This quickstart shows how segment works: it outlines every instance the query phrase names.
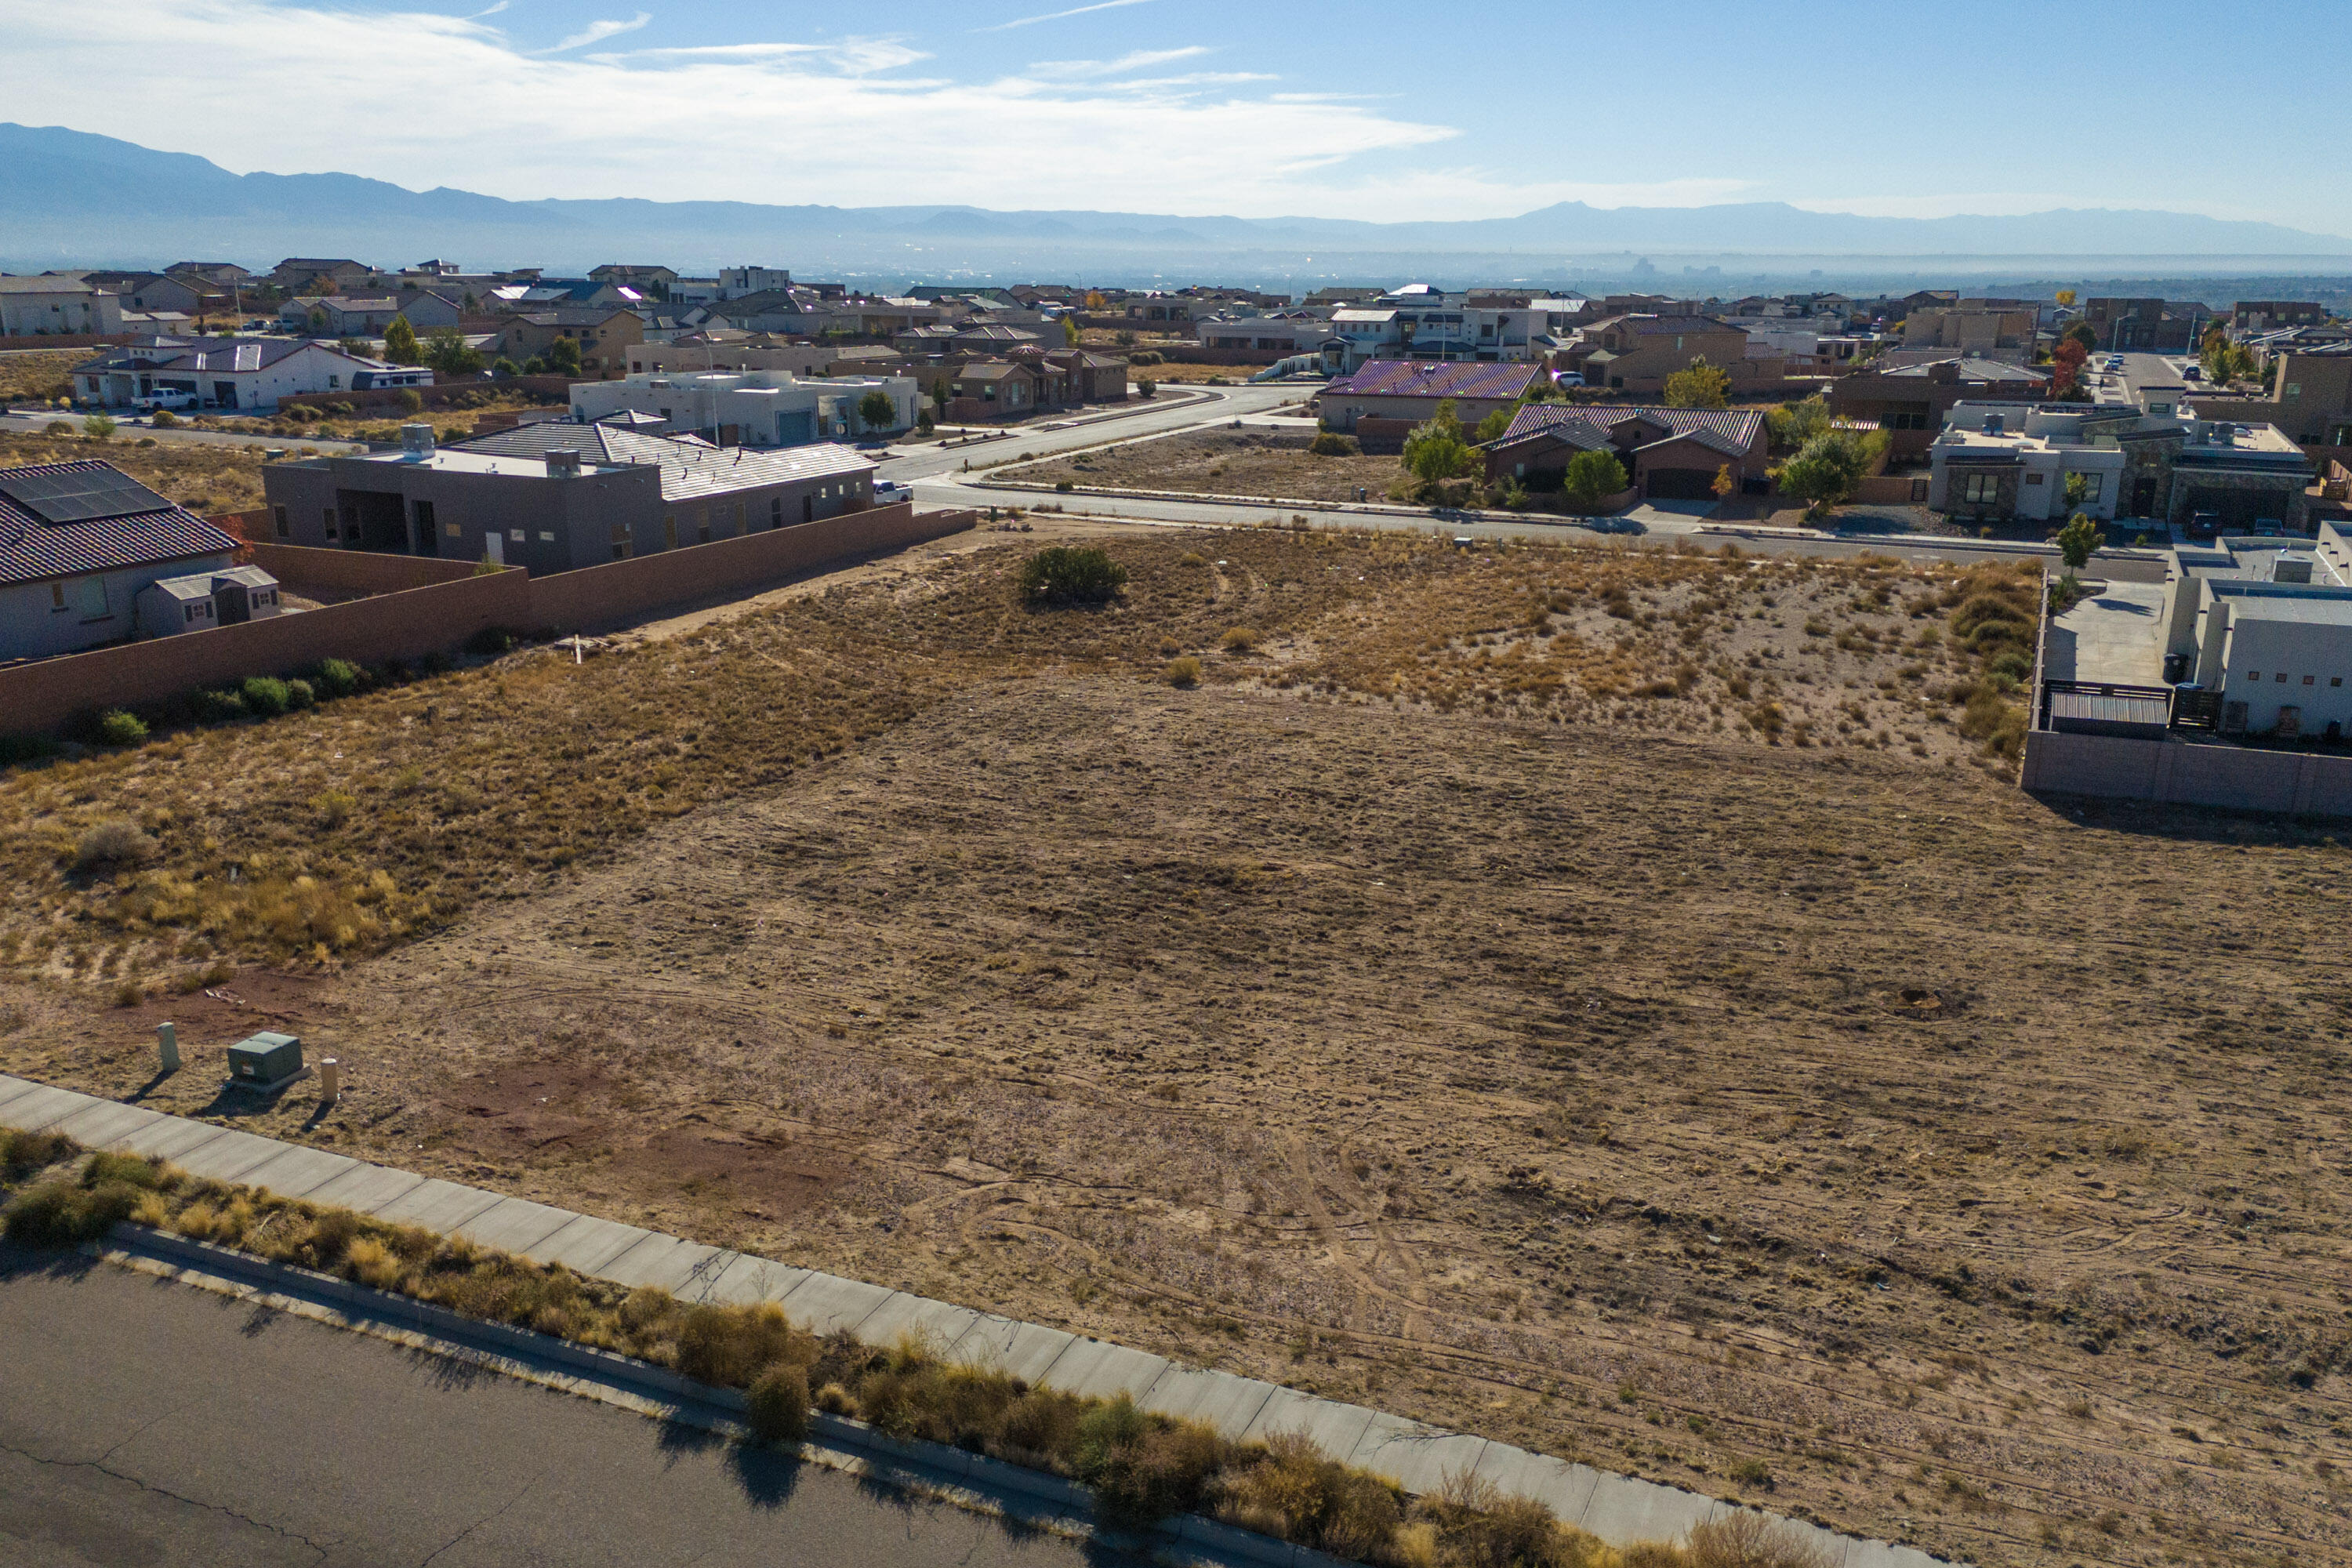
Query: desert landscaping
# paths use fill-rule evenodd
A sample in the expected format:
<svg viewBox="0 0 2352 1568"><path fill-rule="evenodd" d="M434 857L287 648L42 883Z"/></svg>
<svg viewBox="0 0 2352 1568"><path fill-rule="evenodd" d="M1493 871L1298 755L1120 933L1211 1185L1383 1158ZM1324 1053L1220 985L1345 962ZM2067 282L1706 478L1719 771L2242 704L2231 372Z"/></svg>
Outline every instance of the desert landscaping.
<svg viewBox="0 0 2352 1568"><path fill-rule="evenodd" d="M2012 784L2039 570L1291 531L1123 530L1063 521L1052 538L1105 548L1127 580L1106 607L1031 606L1013 584L1045 535L982 534L593 649L532 645L443 674L388 669L341 701L0 772L0 1068L505 1190L1087 1332L1989 1564L2315 1563L2352 1552L2352 1300L2346 1240L2347 1012L2333 949L2352 845L2341 827L2032 800ZM203 1072L154 1080L152 1026L168 1017L197 1053L277 1026L347 1064L342 1102L238 1106Z"/></svg>

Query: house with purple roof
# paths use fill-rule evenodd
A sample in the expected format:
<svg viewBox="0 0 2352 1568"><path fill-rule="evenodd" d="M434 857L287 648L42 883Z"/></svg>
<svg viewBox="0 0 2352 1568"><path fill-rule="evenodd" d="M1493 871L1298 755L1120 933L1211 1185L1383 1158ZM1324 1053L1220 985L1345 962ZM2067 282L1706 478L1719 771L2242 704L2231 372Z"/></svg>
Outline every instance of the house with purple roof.
<svg viewBox="0 0 2352 1568"><path fill-rule="evenodd" d="M230 573L240 541L100 460L78 461L0 469L0 661L67 654L142 635L137 620L141 595L161 580ZM184 629L184 624L143 628L145 635Z"/></svg>
<svg viewBox="0 0 2352 1568"><path fill-rule="evenodd" d="M1402 432L1387 427L1400 421L1417 425L1431 418L1440 403L1451 401L1463 426L1473 426L1495 410L1515 408L1540 370L1530 363L1426 361L1375 360L1366 362L1354 374L1328 384L1318 400L1326 427L1378 438L1402 438Z"/></svg>

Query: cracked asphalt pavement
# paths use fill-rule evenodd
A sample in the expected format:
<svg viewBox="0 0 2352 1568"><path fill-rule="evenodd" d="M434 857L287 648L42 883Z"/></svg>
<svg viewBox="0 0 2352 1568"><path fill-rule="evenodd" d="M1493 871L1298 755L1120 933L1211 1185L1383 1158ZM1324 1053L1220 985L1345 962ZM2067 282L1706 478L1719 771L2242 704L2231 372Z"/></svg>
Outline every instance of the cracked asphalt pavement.
<svg viewBox="0 0 2352 1568"><path fill-rule="evenodd" d="M1132 1560L439 1358L112 1266L33 1255L0 1245L0 1564L425 1565L774 1563L1049 1568Z"/></svg>

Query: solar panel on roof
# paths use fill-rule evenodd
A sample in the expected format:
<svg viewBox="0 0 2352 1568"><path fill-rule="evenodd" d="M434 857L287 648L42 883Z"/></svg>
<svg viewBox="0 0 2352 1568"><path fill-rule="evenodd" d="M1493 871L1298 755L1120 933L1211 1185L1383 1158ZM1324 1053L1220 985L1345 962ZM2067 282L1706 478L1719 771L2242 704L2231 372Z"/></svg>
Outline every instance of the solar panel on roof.
<svg viewBox="0 0 2352 1568"><path fill-rule="evenodd" d="M112 469L42 474L11 474L0 478L0 492L47 523L63 524L173 510L172 502L128 476Z"/></svg>

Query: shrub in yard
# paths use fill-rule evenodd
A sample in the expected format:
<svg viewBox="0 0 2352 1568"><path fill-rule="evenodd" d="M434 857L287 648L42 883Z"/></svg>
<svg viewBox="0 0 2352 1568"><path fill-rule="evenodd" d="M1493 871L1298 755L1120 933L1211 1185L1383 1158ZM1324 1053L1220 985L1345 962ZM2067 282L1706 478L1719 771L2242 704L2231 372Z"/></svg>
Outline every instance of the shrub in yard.
<svg viewBox="0 0 2352 1568"><path fill-rule="evenodd" d="M1069 492L1074 490L1075 487L1074 481L1068 479L1063 479L1056 481L1055 489L1062 492Z"/></svg>
<svg viewBox="0 0 2352 1568"><path fill-rule="evenodd" d="M52 419L44 426L44 435L53 437L67 437L72 435L72 426L68 421Z"/></svg>
<svg viewBox="0 0 2352 1568"><path fill-rule="evenodd" d="M93 825L82 834L74 851L73 868L79 870L142 864L152 858L158 851L156 841L132 823L123 819L109 819Z"/></svg>
<svg viewBox="0 0 2352 1568"><path fill-rule="evenodd" d="M1221 645L1229 654L1244 654L1254 651L1258 644L1258 634L1250 628L1240 626L1227 628L1220 639Z"/></svg>
<svg viewBox="0 0 2352 1568"><path fill-rule="evenodd" d="M1170 685L1181 689L1188 689L1198 685L1202 668L1200 659L1190 655L1172 659L1163 669L1163 678Z"/></svg>
<svg viewBox="0 0 2352 1568"><path fill-rule="evenodd" d="M1018 581L1022 599L1031 605L1102 604L1118 596L1125 586L1129 574L1099 546L1052 546L1033 555L1022 567Z"/></svg>
<svg viewBox="0 0 2352 1568"><path fill-rule="evenodd" d="M274 678L257 677L246 679L239 689L247 710L259 716L269 717L284 713L289 705L290 696L286 682Z"/></svg>
<svg viewBox="0 0 2352 1568"><path fill-rule="evenodd" d="M231 690L207 690L197 694L193 703L197 718L207 722L223 722L247 716L247 711L244 699L239 692Z"/></svg>
<svg viewBox="0 0 2352 1568"><path fill-rule="evenodd" d="M116 1224L129 1217L138 1205L139 1190L117 1180L89 1189L58 1181L45 1184L20 1196L7 1212L4 1230L8 1240L29 1247L65 1247L105 1237Z"/></svg>
<svg viewBox="0 0 2352 1568"><path fill-rule="evenodd" d="M331 658L320 661L317 670L317 687L328 696L339 698L352 695L360 689L363 678L360 667L345 660Z"/></svg>
<svg viewBox="0 0 2352 1568"><path fill-rule="evenodd" d="M1310 443L1307 449L1311 455L1332 457L1349 457L1360 455L1360 446L1354 437L1335 432L1326 432L1318 434Z"/></svg>
<svg viewBox="0 0 2352 1568"><path fill-rule="evenodd" d="M804 1367L816 1360L813 1337L794 1331L778 1305L769 1301L753 1307L695 1307L686 1314L677 1333L677 1367L689 1377L726 1386L744 1387L764 1369L784 1361Z"/></svg>
<svg viewBox="0 0 2352 1568"><path fill-rule="evenodd" d="M1831 1557L1794 1527L1751 1513L1738 1513L1693 1528L1684 1545L1638 1545L1626 1549L1622 1559L1625 1568L1828 1568Z"/></svg>
<svg viewBox="0 0 2352 1568"><path fill-rule="evenodd" d="M13 1184L73 1153L75 1145L61 1134L12 1131L0 1133L0 1179Z"/></svg>
<svg viewBox="0 0 2352 1568"><path fill-rule="evenodd" d="M795 1446L807 1438L810 1424L810 1396L806 1367L790 1363L775 1363L753 1380L747 1397L746 1416L752 1434L765 1443Z"/></svg>
<svg viewBox="0 0 2352 1568"><path fill-rule="evenodd" d="M109 710L100 716L97 725L98 737L107 745L126 746L140 743L148 738L148 729L145 723L135 715L122 710Z"/></svg>
<svg viewBox="0 0 2352 1568"><path fill-rule="evenodd" d="M284 682L287 692L289 707L293 710L304 710L314 706L316 701L316 689L309 680L299 679L289 679Z"/></svg>
<svg viewBox="0 0 2352 1568"><path fill-rule="evenodd" d="M151 426L155 428L163 429L177 427L183 422L168 410L158 408L151 417Z"/></svg>

